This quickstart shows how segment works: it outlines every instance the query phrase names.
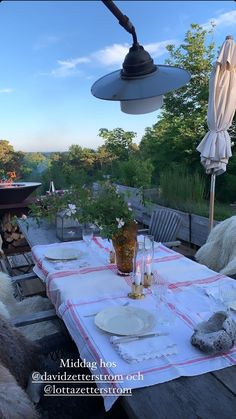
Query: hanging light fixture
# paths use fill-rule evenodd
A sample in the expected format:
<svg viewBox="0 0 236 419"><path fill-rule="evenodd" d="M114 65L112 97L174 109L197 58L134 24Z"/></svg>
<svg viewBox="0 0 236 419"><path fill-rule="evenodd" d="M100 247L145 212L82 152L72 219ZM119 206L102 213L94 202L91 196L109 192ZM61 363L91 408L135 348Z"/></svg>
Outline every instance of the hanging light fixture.
<svg viewBox="0 0 236 419"><path fill-rule="evenodd" d="M117 70L102 77L93 84L91 91L94 96L100 99L115 101L120 101L122 111L129 114L143 114L155 111L163 105L163 95L184 86L189 81L191 76L189 72L181 68L172 66L154 64L153 60L150 55L138 42L136 32L134 27L127 16L123 15L112 0L101 0L105 5L115 16L119 21L120 25L124 27L133 36L133 44L126 56L121 70Z"/></svg>

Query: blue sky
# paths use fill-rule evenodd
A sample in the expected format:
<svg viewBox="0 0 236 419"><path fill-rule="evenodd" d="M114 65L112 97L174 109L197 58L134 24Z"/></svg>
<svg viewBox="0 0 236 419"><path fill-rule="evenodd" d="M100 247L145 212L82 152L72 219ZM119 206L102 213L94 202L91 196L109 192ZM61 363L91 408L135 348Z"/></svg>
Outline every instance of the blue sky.
<svg viewBox="0 0 236 419"><path fill-rule="evenodd" d="M118 102L101 101L93 97L90 92L91 86L96 79L120 67L128 47L131 43L131 37L118 23L115 18L100 1L3 1L0 5L0 138L8 139L16 150L29 151L64 151L72 144L95 148L103 142L98 136L99 127L111 129L118 127L137 132L137 143L141 139L145 128L156 122L158 113L134 116L121 113ZM136 28L139 41L151 54L157 63L162 64L168 56L165 50L165 45L171 42L177 43L182 41L192 22L207 25L214 19L216 26L214 38L217 45L221 45L226 35L231 33L236 40L236 3L231 1L142 1L119 1L115 2L130 19Z"/></svg>

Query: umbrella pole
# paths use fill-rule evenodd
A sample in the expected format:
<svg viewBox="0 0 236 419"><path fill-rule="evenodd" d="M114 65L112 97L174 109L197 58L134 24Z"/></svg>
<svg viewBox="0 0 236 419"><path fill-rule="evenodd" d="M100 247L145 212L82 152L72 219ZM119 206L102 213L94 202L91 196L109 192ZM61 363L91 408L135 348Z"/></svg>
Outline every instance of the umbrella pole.
<svg viewBox="0 0 236 419"><path fill-rule="evenodd" d="M214 174L212 174L211 177L210 195L210 200L209 217L209 232L212 230L214 222L214 211L215 193L215 181L216 175Z"/></svg>

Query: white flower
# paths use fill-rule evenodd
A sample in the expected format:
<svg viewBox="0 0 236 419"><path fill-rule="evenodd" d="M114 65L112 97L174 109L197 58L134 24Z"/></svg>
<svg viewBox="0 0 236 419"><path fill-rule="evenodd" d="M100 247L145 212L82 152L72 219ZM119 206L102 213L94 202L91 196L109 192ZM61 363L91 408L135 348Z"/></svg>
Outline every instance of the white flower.
<svg viewBox="0 0 236 419"><path fill-rule="evenodd" d="M131 211L132 211L132 203L131 202L127 202L128 210Z"/></svg>
<svg viewBox="0 0 236 419"><path fill-rule="evenodd" d="M116 218L116 220L118 224L118 228L122 228L123 227L125 223L122 218L120 219L121 218Z"/></svg>
<svg viewBox="0 0 236 419"><path fill-rule="evenodd" d="M71 216L75 214L76 212L76 205L72 204L68 204L68 208L70 209L66 210L66 214L67 216Z"/></svg>
<svg viewBox="0 0 236 419"><path fill-rule="evenodd" d="M23 214L22 214L21 218L22 220L26 220L27 219L27 215Z"/></svg>

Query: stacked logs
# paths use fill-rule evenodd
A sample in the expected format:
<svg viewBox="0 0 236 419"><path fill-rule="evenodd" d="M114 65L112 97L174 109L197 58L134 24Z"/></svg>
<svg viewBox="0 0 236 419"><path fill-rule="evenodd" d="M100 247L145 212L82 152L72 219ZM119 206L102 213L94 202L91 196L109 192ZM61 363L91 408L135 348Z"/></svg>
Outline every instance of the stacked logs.
<svg viewBox="0 0 236 419"><path fill-rule="evenodd" d="M18 226L14 220L14 217L8 212L3 215L1 222L0 231L3 241L3 247L8 249L9 250L17 248L17 247L26 246L27 244L23 234L20 231Z"/></svg>

